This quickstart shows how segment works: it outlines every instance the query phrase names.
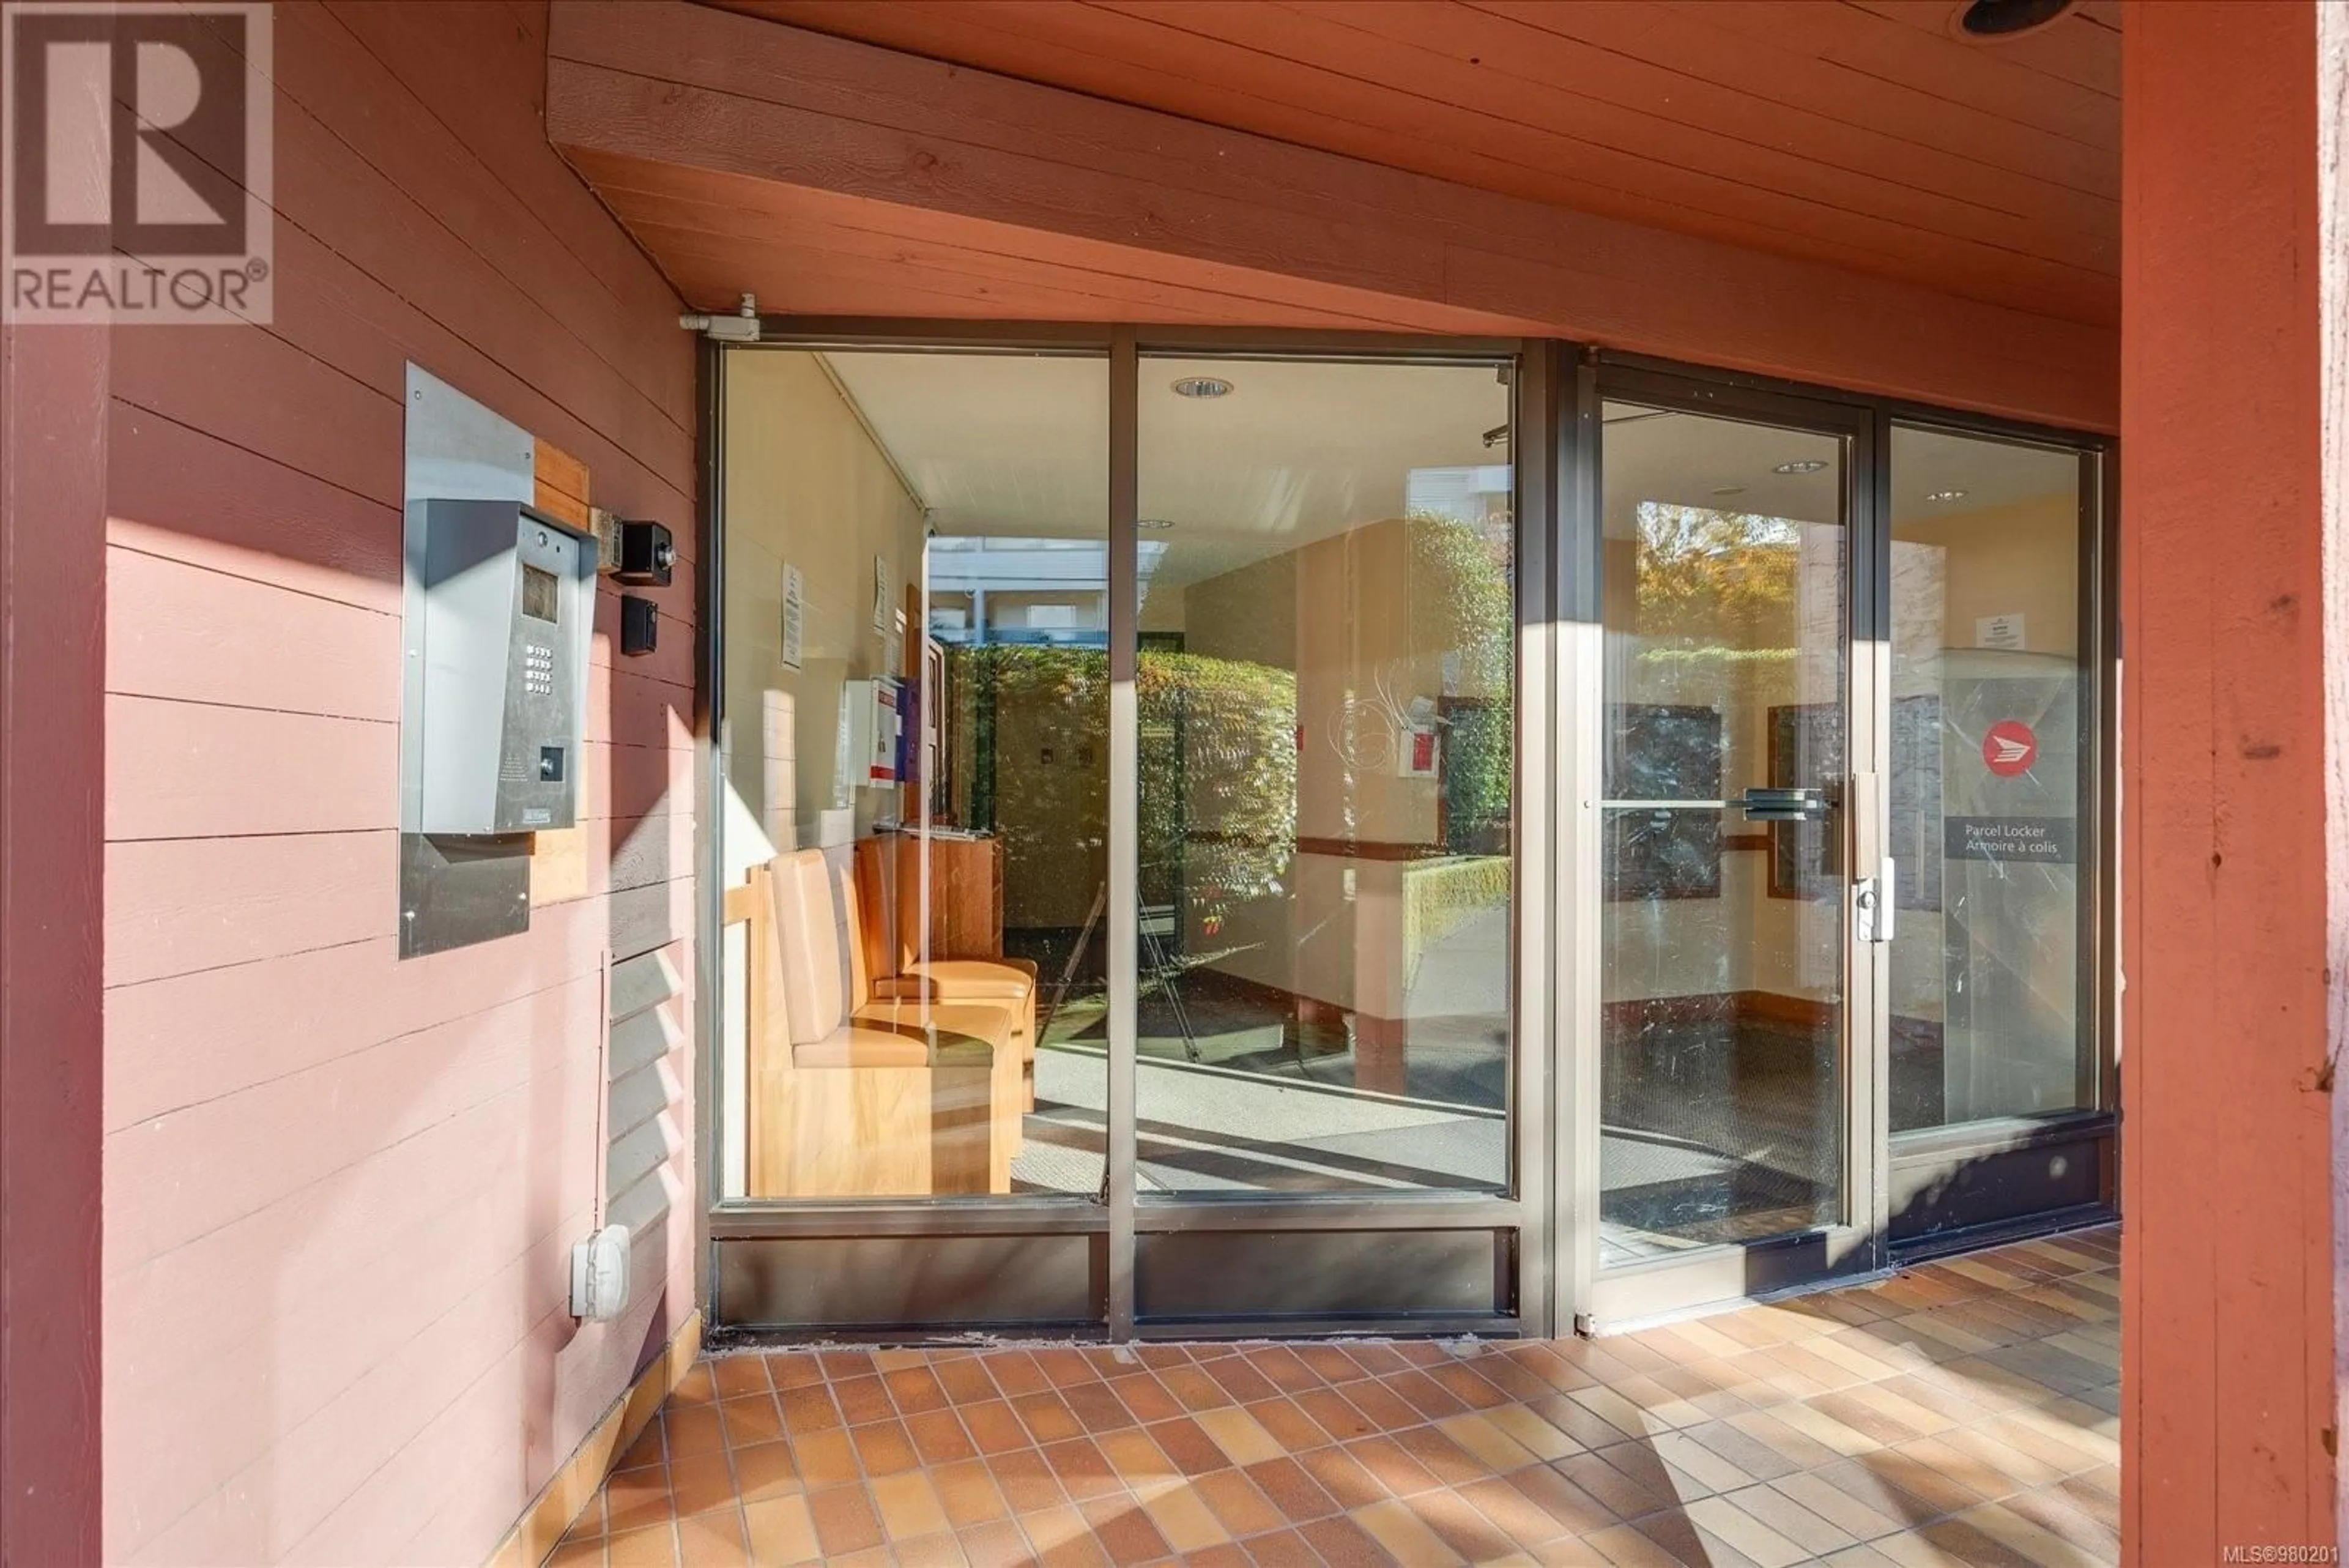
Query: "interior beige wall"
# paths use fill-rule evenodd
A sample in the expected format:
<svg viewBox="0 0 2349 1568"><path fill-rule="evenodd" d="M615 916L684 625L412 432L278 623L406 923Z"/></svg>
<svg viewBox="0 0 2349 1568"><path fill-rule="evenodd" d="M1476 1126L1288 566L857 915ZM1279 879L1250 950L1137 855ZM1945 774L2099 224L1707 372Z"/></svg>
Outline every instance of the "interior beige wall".
<svg viewBox="0 0 2349 1568"><path fill-rule="evenodd" d="M832 823L866 833L879 812L894 808L895 791L852 786L844 801L835 794L835 752L844 683L886 674L886 634L873 629L874 559L887 559L892 608L903 606L905 584L919 579L924 533L921 511L812 352L769 349L728 356L724 513L727 534L724 761L738 809L730 810L725 851L730 880L778 851L819 844L826 813L854 812ZM792 671L781 661L783 575L786 563L799 567L804 583L802 670Z"/></svg>
<svg viewBox="0 0 2349 1568"><path fill-rule="evenodd" d="M1379 706L1443 697L1451 635L1414 597L1409 524L1391 517L1264 557L1186 587L1181 602L1186 651L1294 670L1302 747L1299 756L1296 836L1300 838L1414 846L1435 843L1441 820L1438 780L1402 776L1394 759L1395 727ZM1347 1009L1393 1018L1402 1011L1403 866L1395 861L1300 850L1286 870L1281 893L1220 906L1223 926L1213 935L1195 927L1186 937L1194 954L1234 949L1213 963L1226 972ZM1195 832L1216 832L1221 826L1212 760L1194 757L1186 770L1188 824ZM1453 696L1506 697L1462 679Z"/></svg>

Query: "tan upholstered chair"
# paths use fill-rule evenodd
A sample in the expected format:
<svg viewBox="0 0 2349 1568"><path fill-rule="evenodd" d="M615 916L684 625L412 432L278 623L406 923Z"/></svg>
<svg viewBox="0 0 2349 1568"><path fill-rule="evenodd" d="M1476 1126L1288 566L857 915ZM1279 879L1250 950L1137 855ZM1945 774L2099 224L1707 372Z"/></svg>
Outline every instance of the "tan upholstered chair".
<svg viewBox="0 0 2349 1568"><path fill-rule="evenodd" d="M751 920L751 1190L758 1196L839 1197L1007 1193L1019 1096L1013 1011L1005 1007L890 1000L853 1004L842 908L834 904L833 870L820 850L781 856L757 876L772 905L767 920Z"/></svg>
<svg viewBox="0 0 2349 1568"><path fill-rule="evenodd" d="M920 839L909 836L863 839L855 846L854 887L864 913L859 944L874 996L948 1004L978 1003L1006 1007L1014 1012L1014 1038L1020 1056L1022 1109L1035 1109L1034 1066L1037 1045L1038 968L1032 961L999 956L929 957L914 890L919 873Z"/></svg>

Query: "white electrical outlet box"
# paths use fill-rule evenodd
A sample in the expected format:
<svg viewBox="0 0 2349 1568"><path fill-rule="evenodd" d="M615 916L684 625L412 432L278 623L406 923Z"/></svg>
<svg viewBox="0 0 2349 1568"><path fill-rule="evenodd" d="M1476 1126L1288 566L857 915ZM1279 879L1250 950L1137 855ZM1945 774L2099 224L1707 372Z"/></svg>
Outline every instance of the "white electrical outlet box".
<svg viewBox="0 0 2349 1568"><path fill-rule="evenodd" d="M569 1307L574 1317L587 1321L607 1321L619 1315L629 1300L629 1231L626 1226L611 1225L573 1246Z"/></svg>

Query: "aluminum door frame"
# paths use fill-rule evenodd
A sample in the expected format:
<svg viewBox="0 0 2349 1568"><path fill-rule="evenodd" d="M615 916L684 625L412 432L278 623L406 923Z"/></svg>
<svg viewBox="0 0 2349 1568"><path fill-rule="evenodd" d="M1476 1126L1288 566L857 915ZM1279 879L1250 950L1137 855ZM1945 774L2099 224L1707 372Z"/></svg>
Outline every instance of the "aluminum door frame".
<svg viewBox="0 0 2349 1568"><path fill-rule="evenodd" d="M1887 833L1886 789L1873 789L1865 823L1849 775L1889 772L1889 541L1878 494L1878 424L1869 404L1642 360L1587 354L1578 374L1571 430L1572 497L1562 522L1556 597L1561 607L1559 862L1554 872L1562 902L1554 966L1563 981L1560 1105L1562 1190L1557 1210L1570 1263L1572 1323L1581 1333L1604 1333L1740 1300L1879 1273L1885 1267L1889 944L1861 940L1851 904L1863 852L1879 849ZM1603 855L1603 404L1612 400L1835 437L1841 442L1847 562L1846 808L1841 814L1845 857L1842 1220L1790 1236L1708 1247L1605 1270L1599 1265Z"/></svg>

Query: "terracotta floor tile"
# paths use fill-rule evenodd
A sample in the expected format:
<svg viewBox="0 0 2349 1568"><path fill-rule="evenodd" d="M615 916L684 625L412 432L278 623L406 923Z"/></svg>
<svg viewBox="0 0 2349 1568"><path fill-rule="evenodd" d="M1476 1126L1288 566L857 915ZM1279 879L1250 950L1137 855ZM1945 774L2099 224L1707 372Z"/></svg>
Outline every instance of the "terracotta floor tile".
<svg viewBox="0 0 2349 1568"><path fill-rule="evenodd" d="M970 1458L978 1451L957 1415L950 1408L923 1411L907 1417L905 1425L917 1452L926 1465L942 1465Z"/></svg>
<svg viewBox="0 0 2349 1568"><path fill-rule="evenodd" d="M1144 1430L1131 1428L1097 1436L1092 1439L1119 1478L1138 1494L1148 1495L1148 1490L1183 1480L1180 1469Z"/></svg>
<svg viewBox="0 0 2349 1568"><path fill-rule="evenodd" d="M1185 1416L1144 1428L1154 1442L1168 1455L1185 1476L1195 1477L1230 1466L1230 1459L1196 1420Z"/></svg>
<svg viewBox="0 0 2349 1568"><path fill-rule="evenodd" d="M989 1347L733 1354L702 1362L628 1449L558 1549L570 1568L711 1563L885 1568L1197 1563L1205 1568L1403 1563L1764 1564L2110 1563L2117 1553L2117 1339L2108 1242L2066 1237L1907 1271L1889 1286L1846 1289L1608 1340L1494 1345L1455 1341Z"/></svg>
<svg viewBox="0 0 2349 1568"><path fill-rule="evenodd" d="M1246 1412L1287 1451L1294 1453L1322 1446L1333 1439L1289 1397L1278 1395L1243 1407Z"/></svg>
<svg viewBox="0 0 2349 1568"><path fill-rule="evenodd" d="M828 1386L821 1384L803 1386L782 1391L779 1397L783 1421L788 1433L794 1438L810 1433L835 1428L843 1425L842 1416Z"/></svg>
<svg viewBox="0 0 2349 1568"><path fill-rule="evenodd" d="M860 1376L877 1375L877 1367L869 1350L852 1348L824 1349L816 1354L827 1379L836 1382Z"/></svg>
<svg viewBox="0 0 2349 1568"><path fill-rule="evenodd" d="M739 1507L680 1517L677 1523L678 1561L682 1568L749 1568L742 1511Z"/></svg>
<svg viewBox="0 0 2349 1568"><path fill-rule="evenodd" d="M822 1382L823 1376L821 1365L811 1352L769 1352L765 1356L770 1379L774 1388L780 1391Z"/></svg>
<svg viewBox="0 0 2349 1568"><path fill-rule="evenodd" d="M859 1478L859 1467L853 1444L845 1429L836 1428L802 1437L792 1443L793 1457L805 1489L811 1490L854 1481Z"/></svg>
<svg viewBox="0 0 2349 1568"><path fill-rule="evenodd" d="M935 1372L926 1366L916 1366L890 1370L883 1373L883 1380L900 1414L909 1417L920 1413L946 1409L951 1402L947 1389Z"/></svg>
<svg viewBox="0 0 2349 1568"><path fill-rule="evenodd" d="M1339 1504L1296 1460L1283 1457L1269 1459L1244 1467L1244 1472L1289 1522L1301 1523L1340 1511Z"/></svg>
<svg viewBox="0 0 2349 1568"><path fill-rule="evenodd" d="M1031 1352L1037 1369L1050 1385L1062 1388L1099 1381L1101 1375L1084 1352L1072 1347L1050 1347Z"/></svg>
<svg viewBox="0 0 2349 1568"><path fill-rule="evenodd" d="M1097 1445L1088 1438L1080 1437L1046 1447L1040 1450L1054 1478L1071 1498L1082 1501L1121 1491L1123 1486Z"/></svg>
<svg viewBox="0 0 2349 1568"><path fill-rule="evenodd" d="M729 1354L709 1357L702 1364L709 1368L716 1395L719 1399L772 1392L772 1386L763 1355L759 1354Z"/></svg>
<svg viewBox="0 0 2349 1568"><path fill-rule="evenodd" d="M1096 1435L1138 1425L1138 1417L1132 1412L1109 1383L1098 1380L1062 1387L1059 1396L1083 1430Z"/></svg>
<svg viewBox="0 0 2349 1568"><path fill-rule="evenodd" d="M1066 1504L1068 1497L1041 1452L1030 1449L988 1458L985 1464L1015 1518Z"/></svg>
<svg viewBox="0 0 2349 1568"><path fill-rule="evenodd" d="M1032 1440L1039 1446L1062 1441L1083 1434L1087 1429L1059 1395L1049 1391L1013 1397L1010 1401L1013 1409L1030 1431Z"/></svg>
<svg viewBox="0 0 2349 1568"><path fill-rule="evenodd" d="M679 1515L694 1514L719 1508L733 1509L738 1501L730 1454L722 1450L681 1457L669 1467L670 1486L675 1511Z"/></svg>
<svg viewBox="0 0 2349 1568"><path fill-rule="evenodd" d="M1388 1494L1400 1497L1440 1484L1434 1475L1393 1438L1383 1434L1348 1443L1342 1447Z"/></svg>
<svg viewBox="0 0 2349 1568"><path fill-rule="evenodd" d="M606 1554L604 1538L600 1535L585 1538L564 1537L540 1568L605 1568Z"/></svg>
<svg viewBox="0 0 2349 1568"><path fill-rule="evenodd" d="M1193 1413L1231 1406L1236 1402L1230 1394L1203 1370L1195 1366L1164 1368L1159 1374L1159 1381L1182 1405L1185 1409Z"/></svg>
<svg viewBox="0 0 2349 1568"><path fill-rule="evenodd" d="M853 1483L808 1493L806 1500L820 1543L828 1560L880 1544L884 1538L881 1523L865 1487Z"/></svg>
<svg viewBox="0 0 2349 1568"><path fill-rule="evenodd" d="M1033 1356L1025 1351L1005 1349L993 1351L981 1357L982 1365L1006 1398L1041 1392L1050 1387L1050 1381L1037 1365Z"/></svg>
<svg viewBox="0 0 2349 1568"><path fill-rule="evenodd" d="M1143 1508L1172 1550L1182 1554L1198 1552L1230 1540L1230 1533L1195 1488L1187 1482L1176 1482L1143 1499Z"/></svg>
<svg viewBox="0 0 2349 1568"><path fill-rule="evenodd" d="M1189 1483L1233 1538L1250 1537L1283 1527L1287 1520L1248 1477L1237 1470L1226 1469L1203 1476Z"/></svg>
<svg viewBox="0 0 2349 1568"><path fill-rule="evenodd" d="M951 1525L959 1530L1008 1517L1009 1509L985 1462L973 1459L935 1468L929 1474Z"/></svg>
<svg viewBox="0 0 2349 1568"><path fill-rule="evenodd" d="M685 1455L722 1450L727 1444L721 1418L715 1405L669 1407L663 1415L666 1448L672 1461Z"/></svg>
<svg viewBox="0 0 2349 1568"><path fill-rule="evenodd" d="M1615 1524L1619 1517L1582 1488L1548 1467L1533 1467L1506 1477L1506 1481L1555 1521L1561 1533L1582 1534Z"/></svg>
<svg viewBox="0 0 2349 1568"><path fill-rule="evenodd" d="M1185 1407L1159 1381L1154 1374L1144 1371L1122 1375L1108 1380L1108 1386L1137 1421L1146 1424L1173 1417L1185 1413Z"/></svg>
<svg viewBox="0 0 2349 1568"><path fill-rule="evenodd" d="M1268 1537L1251 1543L1253 1560L1268 1568L1295 1568L1308 1560L1293 1552L1292 1543L1302 1543L1331 1568L1389 1568L1397 1559L1364 1531L1355 1518L1348 1514L1314 1521L1284 1537Z"/></svg>
<svg viewBox="0 0 2349 1568"><path fill-rule="evenodd" d="M1367 1375L1360 1362L1340 1345L1327 1344L1308 1344L1293 1346L1294 1354L1306 1367L1325 1383L1340 1383L1355 1380Z"/></svg>
<svg viewBox="0 0 2349 1568"><path fill-rule="evenodd" d="M1203 1369L1236 1400L1243 1404L1250 1404L1278 1396L1281 1390L1256 1366L1251 1356L1235 1355L1206 1364Z"/></svg>
<svg viewBox="0 0 2349 1568"><path fill-rule="evenodd" d="M1532 1501L1525 1492L1503 1480L1495 1477L1461 1489L1460 1495L1512 1540L1524 1548L1537 1546L1568 1532L1553 1515Z"/></svg>
<svg viewBox="0 0 2349 1568"><path fill-rule="evenodd" d="M1335 1500L1340 1509L1350 1510L1386 1499L1392 1493L1353 1455L1334 1444L1291 1454L1297 1464Z"/></svg>
<svg viewBox="0 0 2349 1568"><path fill-rule="evenodd" d="M869 1489L885 1536L893 1543L948 1531L951 1522L928 1476L916 1469L873 1479Z"/></svg>
<svg viewBox="0 0 2349 1568"><path fill-rule="evenodd" d="M1101 1548L1117 1568L1156 1562L1173 1554L1174 1549L1146 1511L1130 1496L1120 1495L1114 1498L1092 1501L1080 1505L1081 1511L1089 1523Z"/></svg>
<svg viewBox="0 0 2349 1568"><path fill-rule="evenodd" d="M892 1549L898 1568L964 1568L968 1559L958 1540L952 1533L942 1533L909 1541L895 1542Z"/></svg>
<svg viewBox="0 0 2349 1568"><path fill-rule="evenodd" d="M1284 1446L1247 1411L1234 1407L1198 1412L1194 1419L1234 1464L1243 1467L1283 1456Z"/></svg>
<svg viewBox="0 0 2349 1568"><path fill-rule="evenodd" d="M616 1473L605 1482L605 1532L616 1535L644 1526L667 1521L674 1514L666 1467L659 1467Z"/></svg>
<svg viewBox="0 0 2349 1568"><path fill-rule="evenodd" d="M993 1398L959 1407L962 1422L979 1453L992 1455L1033 1446L1028 1429L1007 1401Z"/></svg>
<svg viewBox="0 0 2349 1568"><path fill-rule="evenodd" d="M606 1542L606 1561L611 1568L675 1568L677 1562L676 1532L673 1523L663 1523L634 1530L609 1537Z"/></svg>
<svg viewBox="0 0 2349 1568"><path fill-rule="evenodd" d="M1380 1429L1363 1412L1334 1388L1323 1386L1300 1392L1293 1397L1293 1401L1326 1435L1326 1441L1340 1442L1368 1436Z"/></svg>
<svg viewBox="0 0 2349 1568"><path fill-rule="evenodd" d="M1377 1431L1392 1433L1422 1424L1425 1420L1422 1413L1379 1380L1366 1379L1343 1386L1340 1390Z"/></svg>
<svg viewBox="0 0 2349 1568"><path fill-rule="evenodd" d="M739 1497L746 1502L776 1497L796 1495L803 1490L792 1449L784 1441L744 1445L732 1449L734 1477Z"/></svg>
<svg viewBox="0 0 2349 1568"><path fill-rule="evenodd" d="M719 1406L728 1444L736 1445L773 1440L784 1436L780 1409L772 1392L761 1392L722 1399Z"/></svg>
<svg viewBox="0 0 2349 1568"><path fill-rule="evenodd" d="M1251 1568L1255 1561L1246 1547L1237 1542L1226 1542L1183 1553L1178 1561L1182 1568Z"/></svg>
<svg viewBox="0 0 2349 1568"><path fill-rule="evenodd" d="M868 1476L890 1475L917 1468L923 1462L904 1423L894 1419L852 1428L850 1435L862 1467Z"/></svg>
<svg viewBox="0 0 2349 1568"><path fill-rule="evenodd" d="M1007 1520L958 1529L957 1541L971 1568L1018 1568L1034 1561L1034 1550L1019 1529Z"/></svg>
<svg viewBox="0 0 2349 1568"><path fill-rule="evenodd" d="M958 1407L999 1397L999 1392L980 1360L975 1356L964 1356L952 1360L939 1361L932 1369L952 1402Z"/></svg>
<svg viewBox="0 0 2349 1568"><path fill-rule="evenodd" d="M1084 1518L1073 1506L1066 1506L1027 1518L1022 1521L1037 1554L1034 1560L1049 1568L1107 1568L1111 1561Z"/></svg>
<svg viewBox="0 0 2349 1568"><path fill-rule="evenodd" d="M1249 1354L1256 1369L1285 1393L1293 1394L1322 1386L1324 1380L1305 1363L1295 1347L1278 1345L1268 1345L1251 1348Z"/></svg>
<svg viewBox="0 0 2349 1568"><path fill-rule="evenodd" d="M633 1469L646 1466L665 1464L667 1456L663 1435L663 1423L657 1419L649 1421L614 1464L615 1470Z"/></svg>
<svg viewBox="0 0 2349 1568"><path fill-rule="evenodd" d="M1451 1568L1461 1561L1459 1553L1403 1502L1392 1500L1353 1511L1347 1518L1378 1544L1401 1568Z"/></svg>

